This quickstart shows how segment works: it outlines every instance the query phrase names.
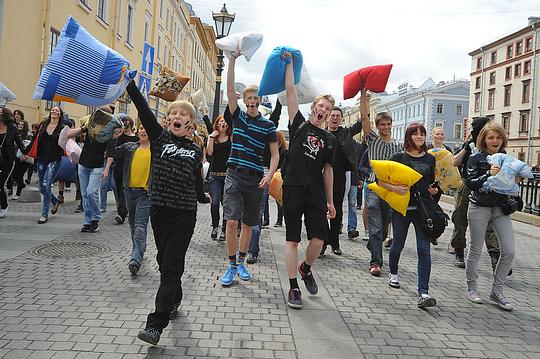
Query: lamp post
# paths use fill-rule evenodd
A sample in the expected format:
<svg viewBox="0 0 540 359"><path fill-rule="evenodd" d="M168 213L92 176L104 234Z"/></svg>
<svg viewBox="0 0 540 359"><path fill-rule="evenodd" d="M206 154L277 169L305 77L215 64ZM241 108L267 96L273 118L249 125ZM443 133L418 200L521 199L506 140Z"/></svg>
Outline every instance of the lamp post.
<svg viewBox="0 0 540 359"><path fill-rule="evenodd" d="M228 36L231 26L235 18L235 14L229 14L226 8L225 4L223 4L223 7L219 13L212 13L213 18L215 22L216 34L217 39L219 39ZM221 76L224 66L223 58L224 59L223 51L220 49L218 52L217 58L218 58L216 70L216 84L212 120L214 121L219 114L220 102L220 98Z"/></svg>

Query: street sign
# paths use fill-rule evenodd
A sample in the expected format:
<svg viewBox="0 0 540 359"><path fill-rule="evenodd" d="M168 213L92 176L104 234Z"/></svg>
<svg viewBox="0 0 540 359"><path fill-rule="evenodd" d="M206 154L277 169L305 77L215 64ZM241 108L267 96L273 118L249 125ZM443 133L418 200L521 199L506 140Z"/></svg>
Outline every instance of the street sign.
<svg viewBox="0 0 540 359"><path fill-rule="evenodd" d="M140 74L139 73L138 87L141 92L147 101L148 101L148 95L150 90L151 82L151 78L149 77L144 76Z"/></svg>
<svg viewBox="0 0 540 359"><path fill-rule="evenodd" d="M148 75L152 75L154 63L154 47L145 41L144 44L142 58L142 64L141 66L142 72Z"/></svg>

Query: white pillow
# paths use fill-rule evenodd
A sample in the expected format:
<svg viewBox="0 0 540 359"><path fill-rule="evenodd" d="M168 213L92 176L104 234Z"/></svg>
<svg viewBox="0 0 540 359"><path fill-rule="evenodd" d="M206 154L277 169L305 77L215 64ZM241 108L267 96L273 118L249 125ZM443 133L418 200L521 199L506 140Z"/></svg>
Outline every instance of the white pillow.
<svg viewBox="0 0 540 359"><path fill-rule="evenodd" d="M207 100L202 88L194 92L191 97L192 98L192 102L195 107L199 109L207 108Z"/></svg>
<svg viewBox="0 0 540 359"><path fill-rule="evenodd" d="M6 86L2 83L0 81L0 105L5 106L7 102L13 101L17 99L14 93Z"/></svg>
<svg viewBox="0 0 540 359"><path fill-rule="evenodd" d="M229 59L232 53L240 49L240 54L244 56L248 62L260 46L263 40L263 35L259 33L251 32L239 32L220 39L216 40L216 46L220 49L224 51Z"/></svg>
<svg viewBox="0 0 540 359"><path fill-rule="evenodd" d="M312 103L317 95L319 94L311 78L307 69L303 63L301 73L301 77L300 82L296 85L299 104L303 104ZM287 99L286 90L278 94L278 99L283 106L287 106Z"/></svg>

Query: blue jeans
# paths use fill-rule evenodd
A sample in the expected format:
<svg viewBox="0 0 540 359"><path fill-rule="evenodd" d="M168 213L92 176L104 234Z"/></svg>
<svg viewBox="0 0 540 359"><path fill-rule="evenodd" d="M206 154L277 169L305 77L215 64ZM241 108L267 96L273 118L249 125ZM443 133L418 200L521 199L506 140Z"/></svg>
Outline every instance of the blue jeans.
<svg viewBox="0 0 540 359"><path fill-rule="evenodd" d="M101 215L99 207L99 192L101 176L103 171L103 167L97 168L88 168L80 164L78 166L78 170L80 185L80 189L83 203L84 215L84 224L89 224L93 221L98 221L101 219Z"/></svg>
<svg viewBox="0 0 540 359"><path fill-rule="evenodd" d="M411 222L415 228L418 260L417 262L418 284L418 291L419 295L424 294L428 294L430 274L431 270L430 241L424 234L417 223L417 210L408 210L405 217L392 209L393 242L389 254L389 265L391 274L397 274L400 255L404 247L409 227Z"/></svg>
<svg viewBox="0 0 540 359"><path fill-rule="evenodd" d="M42 209L42 217L47 218L49 210L51 204L55 205L59 201L52 192L53 181L60 166L60 160L48 163L38 160L37 163L37 170L39 178L40 191L43 196Z"/></svg>
<svg viewBox="0 0 540 359"><path fill-rule="evenodd" d="M387 203L379 197L376 193L369 189L367 189L365 193L365 204L368 209L368 222L369 238L367 246L371 253L371 259L370 264L376 264L382 267L383 263L382 245L387 236L388 226L391 220L391 209Z"/></svg>
<svg viewBox="0 0 540 359"><path fill-rule="evenodd" d="M209 192L211 199L211 209L212 227L215 228L219 226L220 218L220 206L223 201L223 195L225 180L225 176L213 176L209 178L208 185Z"/></svg>
<svg viewBox="0 0 540 359"><path fill-rule="evenodd" d="M100 209L106 210L107 206L107 192L109 191L113 191L113 193L116 193L116 185L114 179L113 173L113 169L112 166L109 172L109 175L106 180L101 181L100 179Z"/></svg>
<svg viewBox="0 0 540 359"><path fill-rule="evenodd" d="M132 249L131 260L137 263L140 268L147 245L147 230L150 213L150 201L147 191L141 188L125 188L124 190L128 215L128 220L130 227L132 243Z"/></svg>
<svg viewBox="0 0 540 359"><path fill-rule="evenodd" d="M259 246L260 235L262 226L262 222L264 214L265 208L265 203L264 199L261 203L259 214L259 223L252 227L252 234L249 246L249 252L253 253L258 255L260 249ZM263 199L268 197L269 189L264 187L263 192Z"/></svg>
<svg viewBox="0 0 540 359"><path fill-rule="evenodd" d="M357 229L357 200L356 202L357 196L357 186L355 185L351 185L348 194L348 231L352 231Z"/></svg>

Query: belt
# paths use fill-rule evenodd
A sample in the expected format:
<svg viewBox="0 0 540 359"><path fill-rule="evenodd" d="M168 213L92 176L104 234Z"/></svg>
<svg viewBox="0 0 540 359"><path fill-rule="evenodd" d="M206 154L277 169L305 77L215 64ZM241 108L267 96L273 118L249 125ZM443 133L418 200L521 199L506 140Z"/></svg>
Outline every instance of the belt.
<svg viewBox="0 0 540 359"><path fill-rule="evenodd" d="M228 167L229 168L234 171L241 174L246 174L254 176L261 177L263 176L263 172L252 169L241 167L238 166L233 164L229 164Z"/></svg>
<svg viewBox="0 0 540 359"><path fill-rule="evenodd" d="M211 176L217 177L216 176L222 177L226 176L226 172L212 172L211 170L210 175Z"/></svg>

